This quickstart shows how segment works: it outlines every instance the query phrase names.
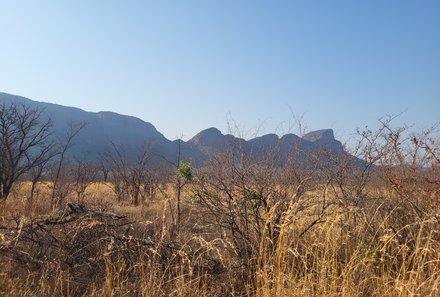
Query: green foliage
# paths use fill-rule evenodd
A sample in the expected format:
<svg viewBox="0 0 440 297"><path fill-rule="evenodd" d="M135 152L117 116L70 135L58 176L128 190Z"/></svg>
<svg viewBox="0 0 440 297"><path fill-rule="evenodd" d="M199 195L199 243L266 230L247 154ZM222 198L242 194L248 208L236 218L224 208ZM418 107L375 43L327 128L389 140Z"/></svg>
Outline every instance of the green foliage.
<svg viewBox="0 0 440 297"><path fill-rule="evenodd" d="M180 161L180 163L176 171L176 175L179 177L181 177L188 181L192 180L193 175L192 174L192 166L190 162Z"/></svg>
<svg viewBox="0 0 440 297"><path fill-rule="evenodd" d="M196 191L189 191L188 193L188 197L190 202L193 203L199 202L201 197L200 198L200 194Z"/></svg>
<svg viewBox="0 0 440 297"><path fill-rule="evenodd" d="M261 195L254 190L249 189L245 189L244 196L245 199L250 202L253 209L257 209L262 205L267 206L266 198Z"/></svg>

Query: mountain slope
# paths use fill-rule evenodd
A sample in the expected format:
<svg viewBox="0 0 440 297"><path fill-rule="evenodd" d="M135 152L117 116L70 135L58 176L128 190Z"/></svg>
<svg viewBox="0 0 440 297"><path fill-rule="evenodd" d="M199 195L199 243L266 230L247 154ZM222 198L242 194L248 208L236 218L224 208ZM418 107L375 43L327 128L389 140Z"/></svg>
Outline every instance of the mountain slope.
<svg viewBox="0 0 440 297"><path fill-rule="evenodd" d="M153 144L158 149L171 143L150 123L145 122L135 117L122 115L111 112L87 112L78 108L64 106L55 104L33 101L23 97L8 94L4 93L0 93L0 103L7 104L13 103L18 104L22 103L33 108L38 108L44 110L44 115L51 118L53 122L55 135L61 139L64 139L69 130L69 125L73 124L86 123L86 125L74 140L75 144L69 152L69 157L93 159L96 159L99 154L110 148L112 141L119 145L123 145L128 155L136 154L140 147L145 144Z"/></svg>

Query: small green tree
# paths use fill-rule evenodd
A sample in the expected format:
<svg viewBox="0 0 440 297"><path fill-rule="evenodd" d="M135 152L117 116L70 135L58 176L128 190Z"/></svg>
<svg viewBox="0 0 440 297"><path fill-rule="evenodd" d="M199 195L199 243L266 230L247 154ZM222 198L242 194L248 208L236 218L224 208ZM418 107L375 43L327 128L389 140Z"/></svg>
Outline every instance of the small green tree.
<svg viewBox="0 0 440 297"><path fill-rule="evenodd" d="M180 161L180 163L176 171L177 176L186 181L188 181L192 180L192 166L190 162Z"/></svg>
<svg viewBox="0 0 440 297"><path fill-rule="evenodd" d="M180 160L179 164L176 170L177 184L176 188L177 194L177 209L176 228L178 232L180 228L181 216L181 191L184 186L190 181L191 181L193 176L192 173L192 166L190 162L187 162Z"/></svg>

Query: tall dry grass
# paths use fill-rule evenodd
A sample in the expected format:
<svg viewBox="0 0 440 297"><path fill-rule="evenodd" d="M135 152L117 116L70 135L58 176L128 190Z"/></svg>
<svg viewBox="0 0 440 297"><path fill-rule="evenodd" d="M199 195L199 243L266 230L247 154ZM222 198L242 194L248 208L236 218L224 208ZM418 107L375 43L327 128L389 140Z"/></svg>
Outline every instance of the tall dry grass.
<svg viewBox="0 0 440 297"><path fill-rule="evenodd" d="M362 230L353 230L356 234L344 234L340 227L340 219L337 215L330 218L302 240L295 239L295 232L293 226L288 223L283 224L280 233L280 239L272 253L263 243L261 247L262 252L256 276L257 281L256 296L438 296L440 288L440 248L438 226L438 222L430 220L416 223L404 227L418 229L416 236L410 240L398 242L399 233L393 234L386 233L374 240L364 234Z"/></svg>
<svg viewBox="0 0 440 297"><path fill-rule="evenodd" d="M123 249L117 258L104 256L103 267L97 267L96 278L90 279L88 284L77 284L61 260L48 261L42 270L35 271L17 270L17 266L12 264L13 260L3 257L0 273L0 296L7 296L243 296L438 296L440 285L440 245L439 222L434 218L413 221L401 226L399 230L392 230L390 223L392 216L382 202L371 207L377 210L368 218L363 209L345 209L335 204L330 206L320 221L306 232L302 232L318 214L314 208L321 208L318 202L312 206L307 215L298 212L302 205L293 203L290 207L279 213L280 204L273 205L265 217L266 223L254 258L246 269L253 265L251 271L241 271L240 260L234 250L232 238L218 227L206 225L206 213L200 210L198 205L187 201L184 205L184 224L174 241L181 245L165 257L160 251L165 243L170 241L170 229L172 225L166 204L159 199L136 209L129 205L118 205L112 200L112 208L148 225L156 243L157 253L151 256L151 251L139 251L138 257L131 262L126 262ZM5 223L8 216L24 215L27 204L10 201L2 207L2 219ZM276 216L280 216L277 239L267 233L274 231L270 224ZM322 194L315 189L309 196L306 192L300 199L311 200ZM36 207L32 216L39 210L47 216L50 208ZM369 222L352 224L354 217L363 217ZM99 194L98 185L90 197L95 197ZM375 224L373 231L368 224ZM90 203L97 203L92 198ZM99 203L108 198L103 197Z"/></svg>

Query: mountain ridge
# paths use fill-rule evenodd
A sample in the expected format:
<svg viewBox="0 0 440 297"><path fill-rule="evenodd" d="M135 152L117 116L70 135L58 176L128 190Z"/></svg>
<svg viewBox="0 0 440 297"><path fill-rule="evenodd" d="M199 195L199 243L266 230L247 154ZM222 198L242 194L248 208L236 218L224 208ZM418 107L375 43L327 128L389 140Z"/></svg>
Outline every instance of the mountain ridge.
<svg viewBox="0 0 440 297"><path fill-rule="evenodd" d="M76 145L69 151L69 156L76 158L80 157L92 160L97 159L102 152L110 150L111 142L123 145L127 155L134 156L138 153L139 148L146 144L153 144L155 154L168 159L176 159L175 156L180 153L182 159L191 159L197 164L201 164L212 154L223 151L232 145L240 145L246 154L256 154L263 153L278 146L280 154L287 154L293 146L305 151L315 150L321 147L326 147L335 155L343 154L344 150L341 143L334 138L333 129L323 129L309 132L302 137L292 134L286 134L281 136L271 133L263 135L246 140L230 134L223 134L218 128L210 127L199 132L187 141L171 141L158 131L153 124L133 116L120 114L112 111L89 112L80 108L33 100L21 96L0 92L0 104L22 103L31 107L41 109L46 116L53 120L55 134L60 138L65 136L70 123L86 123L85 127L75 140Z"/></svg>

